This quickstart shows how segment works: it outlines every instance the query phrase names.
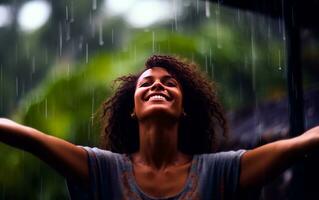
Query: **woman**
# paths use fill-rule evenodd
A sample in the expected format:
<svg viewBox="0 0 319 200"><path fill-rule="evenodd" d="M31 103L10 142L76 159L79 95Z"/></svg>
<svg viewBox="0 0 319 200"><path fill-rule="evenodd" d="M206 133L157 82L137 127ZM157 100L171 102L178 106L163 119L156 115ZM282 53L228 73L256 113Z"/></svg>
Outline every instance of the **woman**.
<svg viewBox="0 0 319 200"><path fill-rule="evenodd" d="M42 133L29 127L23 126L6 119L0 119L0 141L15 147L29 151L53 167L67 179L71 197L75 199L226 199L235 199L244 195L252 195L251 191L263 185L306 154L319 147L319 127L314 128L295 138L274 142L249 151L244 150L219 153L212 153L217 132L221 130L226 133L226 122L221 108L217 101L213 85L196 70L196 66L170 56L155 55L149 58L146 63L146 68L140 74L118 78L121 82L114 96L103 104L103 148L112 151L107 151L96 148L79 147L65 141Z"/></svg>

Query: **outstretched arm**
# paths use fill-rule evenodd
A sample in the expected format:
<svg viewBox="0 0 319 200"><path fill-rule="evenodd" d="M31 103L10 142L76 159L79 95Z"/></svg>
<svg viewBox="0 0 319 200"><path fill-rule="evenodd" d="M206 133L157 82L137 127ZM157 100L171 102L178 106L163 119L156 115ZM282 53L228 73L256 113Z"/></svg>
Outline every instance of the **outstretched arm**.
<svg viewBox="0 0 319 200"><path fill-rule="evenodd" d="M245 189L258 186L261 186L274 178L287 168L291 166L295 162L303 158L305 154L310 153L314 150L319 148L319 126L309 130L303 134L297 137L291 139L281 140L276 142L270 143L255 149L246 152L243 156L241 160L241 166L240 185L241 189Z"/></svg>
<svg viewBox="0 0 319 200"><path fill-rule="evenodd" d="M7 119L0 118L0 142L3 142L9 145L29 152L36 156L58 171L61 174L67 178L76 181L78 181L84 185L87 185L88 181L88 177L87 154L85 150L70 143L61 139L45 134L35 129L25 126L19 124Z"/></svg>

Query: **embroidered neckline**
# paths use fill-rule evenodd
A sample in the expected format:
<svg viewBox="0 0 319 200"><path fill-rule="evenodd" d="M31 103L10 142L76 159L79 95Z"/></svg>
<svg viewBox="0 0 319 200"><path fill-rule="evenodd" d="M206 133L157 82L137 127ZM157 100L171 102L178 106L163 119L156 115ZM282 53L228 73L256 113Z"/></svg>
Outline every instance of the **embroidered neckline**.
<svg viewBox="0 0 319 200"><path fill-rule="evenodd" d="M174 195L163 198L154 197L147 194L139 187L136 181L133 171L133 166L130 155L124 154L123 155L124 159L126 168L126 172L128 176L129 186L134 190L132 191L136 191L143 197L142 199L147 198L145 199L154 200L174 199L180 196L182 197L187 196L194 194L197 186L198 180L198 176L196 173L197 164L198 160L198 155L193 155L189 172L185 183L181 191ZM189 192L185 192L190 189L190 195Z"/></svg>

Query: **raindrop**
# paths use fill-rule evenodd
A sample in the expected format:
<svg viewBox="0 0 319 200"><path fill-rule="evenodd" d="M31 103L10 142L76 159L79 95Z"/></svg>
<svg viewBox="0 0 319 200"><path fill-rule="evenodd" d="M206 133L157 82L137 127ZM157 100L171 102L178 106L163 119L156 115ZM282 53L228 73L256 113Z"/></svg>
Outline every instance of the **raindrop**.
<svg viewBox="0 0 319 200"><path fill-rule="evenodd" d="M62 26L60 22L59 25L59 54L61 57L62 53L62 43L63 45L62 36Z"/></svg>
<svg viewBox="0 0 319 200"><path fill-rule="evenodd" d="M113 45L114 42L114 31L112 27L111 34L111 41Z"/></svg>
<svg viewBox="0 0 319 200"><path fill-rule="evenodd" d="M254 42L255 38L255 31L254 26L251 22L251 59L252 75L252 82L254 91L256 89L255 87L256 81L255 72L256 68L255 70L256 64L256 56L255 41Z"/></svg>
<svg viewBox="0 0 319 200"><path fill-rule="evenodd" d="M79 47L80 50L82 50L83 46L83 36L80 36Z"/></svg>
<svg viewBox="0 0 319 200"><path fill-rule="evenodd" d="M286 34L285 25L283 25L283 32L282 37L284 42L286 39Z"/></svg>
<svg viewBox="0 0 319 200"><path fill-rule="evenodd" d="M278 67L279 65L278 69L281 71L282 70L281 63L281 52L279 49L278 54Z"/></svg>
<svg viewBox="0 0 319 200"><path fill-rule="evenodd" d="M208 0L206 0L205 3L205 14L208 19L210 16L210 4Z"/></svg>
<svg viewBox="0 0 319 200"><path fill-rule="evenodd" d="M196 12L197 16L199 12L199 2L200 1L196 0Z"/></svg>
<svg viewBox="0 0 319 200"><path fill-rule="evenodd" d="M70 20L69 19L69 13L68 9L69 11L67 4L65 8L66 16L66 21Z"/></svg>
<svg viewBox="0 0 319 200"><path fill-rule="evenodd" d="M86 43L86 62L87 64L89 60L88 53L88 43Z"/></svg>
<svg viewBox="0 0 319 200"><path fill-rule="evenodd" d="M282 15L282 20L279 20L279 28L280 28L279 30L281 31L283 40L285 41L286 39L285 27L285 23L283 23L283 21L285 18L285 11L286 13L285 9L285 5L283 4L285 4L284 0L281 1L282 13L281 11ZM294 19L294 16L292 16L292 19ZM293 15L293 10L292 13Z"/></svg>
<svg viewBox="0 0 319 200"><path fill-rule="evenodd" d="M70 10L70 23L74 22L74 14L73 5L73 1L71 1Z"/></svg>
<svg viewBox="0 0 319 200"><path fill-rule="evenodd" d="M103 38L103 27L102 22L100 22L99 27L99 45L101 45L101 47L104 43Z"/></svg>
<svg viewBox="0 0 319 200"><path fill-rule="evenodd" d="M178 27L177 11L177 9L176 0L174 0L173 3L173 7L174 17L174 21L175 31L177 31Z"/></svg>
<svg viewBox="0 0 319 200"><path fill-rule="evenodd" d="M96 0L92 0L92 9L95 10L97 9L97 1Z"/></svg>

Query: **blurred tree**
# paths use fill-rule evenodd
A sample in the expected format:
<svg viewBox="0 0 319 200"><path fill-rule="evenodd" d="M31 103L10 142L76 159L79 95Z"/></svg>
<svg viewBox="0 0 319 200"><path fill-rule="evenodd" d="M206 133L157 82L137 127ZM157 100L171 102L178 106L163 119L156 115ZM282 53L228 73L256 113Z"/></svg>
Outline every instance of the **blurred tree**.
<svg viewBox="0 0 319 200"><path fill-rule="evenodd" d="M7 1L14 9L14 23L9 27L0 30L0 47L1 73L5 75L1 81L1 102L0 111L2 116L13 112L13 119L42 131L81 145L98 145L98 119L94 118L96 111L103 100L112 94L112 80L121 75L135 72L141 69L147 57L155 53L179 55L190 59L200 64L201 70L218 83L220 96L227 109L233 109L268 99L285 96L285 56L281 30L276 24L280 22L247 12L237 11L210 4L212 17L205 16L205 6L199 6L193 2L183 5L184 13L178 20L178 28L173 28L174 20L155 24L144 29L134 29L128 26L122 16L104 19L101 15L102 1L98 1L97 9L92 9L92 1L58 1L51 2L52 10L50 20L45 26L35 32L27 34L19 31L16 20L17 12L23 2ZM0 157L4 159L0 167L0 195L5 199L65 199L67 194L63 179L50 169L32 156L0 144ZM99 32L103 32L103 45L99 40ZM15 103L20 99L20 104Z"/></svg>

